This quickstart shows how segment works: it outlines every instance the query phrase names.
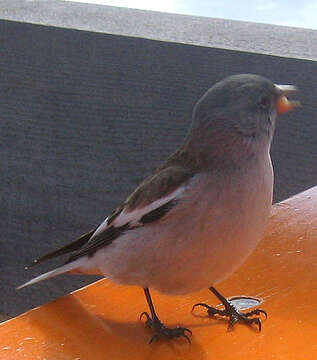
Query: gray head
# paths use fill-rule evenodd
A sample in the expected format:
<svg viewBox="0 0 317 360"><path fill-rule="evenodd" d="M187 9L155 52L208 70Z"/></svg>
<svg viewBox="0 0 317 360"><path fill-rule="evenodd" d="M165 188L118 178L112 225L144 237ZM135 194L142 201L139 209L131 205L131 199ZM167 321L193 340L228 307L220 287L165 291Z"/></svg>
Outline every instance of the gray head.
<svg viewBox="0 0 317 360"><path fill-rule="evenodd" d="M276 115L289 110L298 105L298 102L288 100L286 96L289 92L296 90L295 86L287 85L277 85L265 78L261 76L249 74L242 74L229 77L217 83L207 91L197 103L194 108L193 113L193 121L191 129L186 141L190 148L190 143L199 143L201 151L213 149L226 146L228 151L237 144L241 147L241 144L264 143L269 147L274 132Z"/></svg>
<svg viewBox="0 0 317 360"><path fill-rule="evenodd" d="M272 136L274 130L276 115L282 112L281 103L286 104L287 99L285 94L296 89L295 87L287 85L276 85L269 80L261 76L250 74L240 74L231 76L217 83L207 91L197 103L193 112L193 127L201 126L206 127L212 127L214 126L230 130L241 136L253 137L264 136ZM288 101L289 109L285 108L286 112L298 103Z"/></svg>

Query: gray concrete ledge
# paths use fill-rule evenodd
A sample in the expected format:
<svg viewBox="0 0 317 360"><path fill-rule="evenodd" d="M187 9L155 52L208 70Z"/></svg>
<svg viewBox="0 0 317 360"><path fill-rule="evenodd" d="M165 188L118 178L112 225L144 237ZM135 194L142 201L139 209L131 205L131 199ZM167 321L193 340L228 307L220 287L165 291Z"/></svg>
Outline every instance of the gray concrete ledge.
<svg viewBox="0 0 317 360"><path fill-rule="evenodd" d="M45 25L136 37L210 47L213 47L303 59L317 60L317 31L313 30L245 22L225 20L212 18L164 13L81 3L77 3L58 0L1 0L0 13L0 18L3 19Z"/></svg>

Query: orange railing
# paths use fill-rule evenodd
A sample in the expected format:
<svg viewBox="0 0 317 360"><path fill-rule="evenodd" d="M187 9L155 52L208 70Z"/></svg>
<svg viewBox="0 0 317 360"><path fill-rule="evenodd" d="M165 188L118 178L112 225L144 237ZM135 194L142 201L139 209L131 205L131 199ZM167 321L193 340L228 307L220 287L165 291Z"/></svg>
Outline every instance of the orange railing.
<svg viewBox="0 0 317 360"><path fill-rule="evenodd" d="M142 290L138 288L115 286L106 280L98 281L92 285L1 324L0 329L0 360L26 359L35 360L85 360L158 359L162 360L193 359L237 360L241 359L264 360L272 359L287 360L310 360L317 359L317 186L288 200L275 205L266 234L257 249L240 269L226 281L219 285L219 290L228 296L237 295L255 296L265 300L261 306L268 312L269 318L263 322L263 329L261 333L239 324L229 333L226 329L226 322L210 318L195 316L190 312L193 303L204 302L214 305L218 302L208 290L185 297L168 297L152 292L161 319L168 325L182 324L193 331L191 346L183 339L176 339L170 342L163 341L148 345L151 334L138 319L139 314L147 309Z"/></svg>

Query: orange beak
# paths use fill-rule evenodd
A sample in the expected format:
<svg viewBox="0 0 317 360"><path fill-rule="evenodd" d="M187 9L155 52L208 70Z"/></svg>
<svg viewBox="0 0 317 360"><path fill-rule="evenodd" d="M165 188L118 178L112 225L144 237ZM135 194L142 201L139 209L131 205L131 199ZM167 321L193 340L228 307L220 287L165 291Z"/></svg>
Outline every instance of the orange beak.
<svg viewBox="0 0 317 360"><path fill-rule="evenodd" d="M289 93L297 91L297 87L290 85L274 85L277 87L281 94L278 99L276 105L277 112L278 114L282 114L289 111L293 109L293 108L300 107L301 105L299 101L290 100L286 97Z"/></svg>

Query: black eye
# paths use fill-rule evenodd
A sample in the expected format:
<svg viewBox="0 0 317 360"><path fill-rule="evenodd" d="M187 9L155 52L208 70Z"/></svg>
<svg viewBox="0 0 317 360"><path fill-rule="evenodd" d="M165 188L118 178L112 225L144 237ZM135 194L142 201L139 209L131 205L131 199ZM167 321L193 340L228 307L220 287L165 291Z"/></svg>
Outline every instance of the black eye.
<svg viewBox="0 0 317 360"><path fill-rule="evenodd" d="M262 97L261 97L258 103L258 107L259 106L262 108L267 109L269 106L270 108L271 100L269 96L264 96Z"/></svg>

